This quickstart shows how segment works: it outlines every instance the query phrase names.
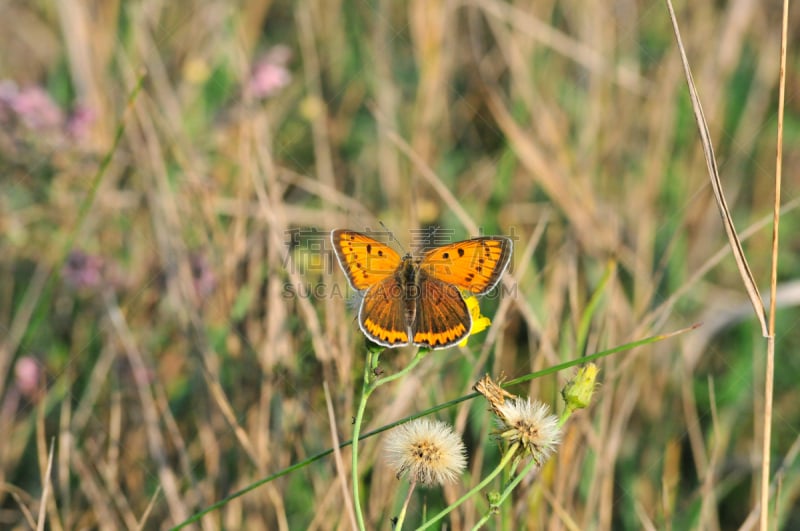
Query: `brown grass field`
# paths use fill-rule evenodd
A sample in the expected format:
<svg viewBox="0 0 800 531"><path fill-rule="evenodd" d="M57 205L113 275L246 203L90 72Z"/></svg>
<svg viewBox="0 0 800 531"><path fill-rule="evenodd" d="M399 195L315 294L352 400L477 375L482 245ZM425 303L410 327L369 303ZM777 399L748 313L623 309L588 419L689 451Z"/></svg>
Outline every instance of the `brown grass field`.
<svg viewBox="0 0 800 531"><path fill-rule="evenodd" d="M494 513L486 497L509 480L502 474L433 528L470 530L488 513L484 528L501 530L757 529L763 459L767 343L746 293L715 201L670 18L665 2L548 0L276 1L0 1L0 522L0 529L169 529L195 518L186 529L352 529L351 446L286 471L352 437L368 350L356 320L356 300L331 251L330 229L392 231L396 251L415 248L431 229L438 244L493 233L514 239L512 262L500 285L481 300L481 311L494 322L465 346L432 351L406 375L378 388L366 404L362 434L445 404L429 417L452 424L467 448L467 468L454 484L413 491L403 528L412 530L481 482L504 455L485 399L464 398L483 374L514 379L641 340L683 331L602 357L592 404L567 419L556 454L522 481ZM676 2L676 16L710 132L727 204L760 293L769 300L776 165L782 8L778 2ZM800 178L800 12L793 5L788 22L782 201L777 262L774 395L769 449L769 529L800 529L800 310ZM359 442L357 481L366 529L391 530L409 487L386 462L384 432ZM563 411L560 391L576 370L570 367L507 388ZM383 351L378 375L396 374L414 358L414 347Z"/></svg>

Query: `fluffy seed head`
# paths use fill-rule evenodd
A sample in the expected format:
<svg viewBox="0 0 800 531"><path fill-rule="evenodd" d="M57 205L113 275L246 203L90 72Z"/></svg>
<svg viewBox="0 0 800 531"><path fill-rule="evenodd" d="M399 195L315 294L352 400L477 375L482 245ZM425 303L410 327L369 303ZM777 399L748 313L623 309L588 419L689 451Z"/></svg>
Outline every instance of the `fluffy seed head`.
<svg viewBox="0 0 800 531"><path fill-rule="evenodd" d="M544 463L554 451L560 440L561 434L557 417L549 414L549 407L541 402L515 397L497 405L495 411L498 417L500 429L500 436L511 444L519 443L521 452L530 454L535 461L540 465Z"/></svg>
<svg viewBox="0 0 800 531"><path fill-rule="evenodd" d="M387 437L385 448L387 462L396 472L398 478L408 472L410 481L426 487L441 484L454 482L462 472L466 465L465 447L459 436L444 422L425 419L417 419L392 430Z"/></svg>

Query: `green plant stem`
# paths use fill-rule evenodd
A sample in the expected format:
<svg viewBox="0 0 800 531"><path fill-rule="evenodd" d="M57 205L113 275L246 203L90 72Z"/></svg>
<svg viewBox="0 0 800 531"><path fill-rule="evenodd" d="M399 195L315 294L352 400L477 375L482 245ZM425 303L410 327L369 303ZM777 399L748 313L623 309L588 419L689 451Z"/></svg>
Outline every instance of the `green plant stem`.
<svg viewBox="0 0 800 531"><path fill-rule="evenodd" d="M412 481L409 485L409 490L404 501L401 511L398 516L397 520L394 525L394 531L401 531L406 515L408 506L413 492L414 492L416 485L416 481Z"/></svg>
<svg viewBox="0 0 800 531"><path fill-rule="evenodd" d="M560 415L558 424L559 428L562 428L570 416L574 413L575 409L571 408L566 408Z"/></svg>
<svg viewBox="0 0 800 531"><path fill-rule="evenodd" d="M477 530L487 522L493 513L497 511L503 503L510 495L522 479L538 464L535 459L531 459L527 465L509 482L495 503L491 503L489 511L476 523L472 530Z"/></svg>
<svg viewBox="0 0 800 531"><path fill-rule="evenodd" d="M536 460L531 459L529 463L509 482L495 502L490 506L490 510L478 521L473 529L479 529L482 525L486 523L491 516L503 503L510 495L523 478L538 464ZM565 409L559 418L559 428L563 426L574 411L573 409Z"/></svg>
<svg viewBox="0 0 800 531"><path fill-rule="evenodd" d="M386 377L370 382L373 369L377 364L378 357L380 353L369 350L364 370L361 396L353 426L351 462L351 469L353 500L358 527L362 531L366 529L359 494L358 451L359 436L368 398L379 386L388 383L405 375L417 365L427 353L427 349L420 349L408 365L398 372Z"/></svg>
<svg viewBox="0 0 800 531"><path fill-rule="evenodd" d="M373 363L373 352L369 351L364 369L361 397L358 407L353 427L351 459L352 459L351 466L353 501L358 528L363 531L365 528L364 519L359 494L358 455L358 439L368 398L375 388L370 382L370 374L372 370Z"/></svg>
<svg viewBox="0 0 800 531"><path fill-rule="evenodd" d="M490 510L473 526L472 531L477 531L477 530L482 528L488 521L492 514L492 511Z"/></svg>
<svg viewBox="0 0 800 531"><path fill-rule="evenodd" d="M510 505L504 505L501 512L499 514L500 524L499 529L502 531L508 531L509 524L512 518ZM501 479L502 483L500 484L506 484L513 476L519 464L519 456L516 456L509 466L505 468ZM492 513L497 513L494 511L490 511L484 516L488 519ZM490 507L492 507L492 499L489 497Z"/></svg>
<svg viewBox="0 0 800 531"><path fill-rule="evenodd" d="M485 478L478 484L449 506L440 512L417 529L421 530L426 529L430 527L478 492L491 482L498 474L502 472L515 456L520 444L515 442L506 452L503 458L495 469Z"/></svg>

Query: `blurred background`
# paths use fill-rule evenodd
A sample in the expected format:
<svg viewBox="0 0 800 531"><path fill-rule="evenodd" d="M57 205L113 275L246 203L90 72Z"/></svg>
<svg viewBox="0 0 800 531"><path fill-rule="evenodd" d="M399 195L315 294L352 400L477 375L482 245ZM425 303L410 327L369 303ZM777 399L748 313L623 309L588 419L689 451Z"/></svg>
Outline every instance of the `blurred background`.
<svg viewBox="0 0 800 531"><path fill-rule="evenodd" d="M452 241L484 233L513 236L516 253L499 296L487 296L481 306L494 325L464 347L433 352L409 377L380 389L367 405L367 430L467 394L483 373L512 378L638 339L703 323L698 330L603 359L593 405L570 418L559 453L518 489L512 503L489 528L566 529L750 529L759 483L765 344L728 247L709 183L666 6L660 2L445 0L153 1L1 1L0 5L0 453L0 528L28 529L44 518L49 529L167 529L230 494L307 457L349 438L364 362L364 341L354 320L353 295L332 257L327 232L334 228L380 229L380 221L409 249L419 229L437 228ZM676 2L677 15L712 136L728 201L757 283L768 294L781 10L774 3L734 0L727 2ZM800 528L797 451L800 422L798 303L800 228L797 211L800 116L796 10L789 25L782 231L772 465L781 474L775 498L777 528ZM349 529L342 488L331 456L230 501L195 524L202 529ZM415 493L407 523L417 524L473 486L500 460L486 404L473 399L435 415L454 424L469 449L468 471L459 485ZM382 459L382 436L361 443L365 509L370 528L389 529L406 492ZM569 370L509 390L559 407ZM449 529L470 528L489 508L480 495L451 514ZM393 373L410 360L412 350L385 352L382 369ZM329 422L323 384L329 388L336 424Z"/></svg>

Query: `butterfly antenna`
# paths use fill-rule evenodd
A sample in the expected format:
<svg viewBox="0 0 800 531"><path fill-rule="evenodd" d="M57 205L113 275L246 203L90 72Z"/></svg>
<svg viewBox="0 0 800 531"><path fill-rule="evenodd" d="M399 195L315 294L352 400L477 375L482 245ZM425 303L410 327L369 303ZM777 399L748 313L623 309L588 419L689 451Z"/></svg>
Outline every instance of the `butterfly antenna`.
<svg viewBox="0 0 800 531"><path fill-rule="evenodd" d="M379 220L380 225L386 232L389 236L390 241L394 241L403 252L405 254L407 254L407 251L403 245L395 236L393 232L389 230L387 226L381 221Z"/></svg>

